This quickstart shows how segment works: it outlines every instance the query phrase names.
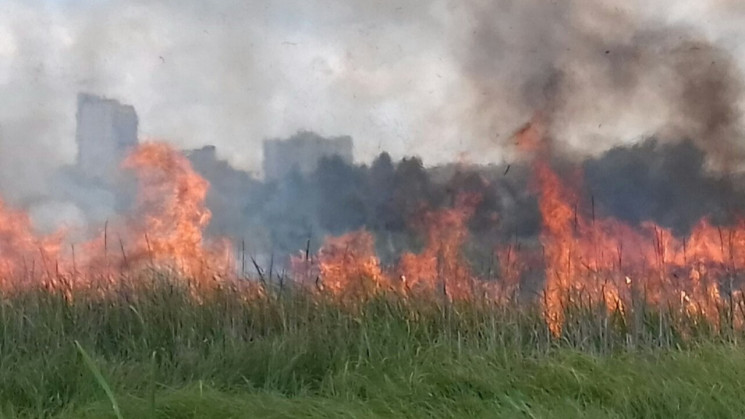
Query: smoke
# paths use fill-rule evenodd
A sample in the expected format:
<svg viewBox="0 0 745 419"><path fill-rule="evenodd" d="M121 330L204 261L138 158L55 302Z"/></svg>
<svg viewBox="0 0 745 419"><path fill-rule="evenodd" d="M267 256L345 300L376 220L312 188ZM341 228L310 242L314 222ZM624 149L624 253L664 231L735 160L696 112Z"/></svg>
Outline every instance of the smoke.
<svg viewBox="0 0 745 419"><path fill-rule="evenodd" d="M504 127L515 127L538 113L546 123L548 132L560 144L555 147L568 156L600 152L622 142L655 135L665 141L689 138L710 157L712 163L721 168L733 169L745 156L739 106L743 90L742 75L730 52L718 45L700 30L685 24L670 24L643 14L636 8L620 8L612 2L592 2L570 1L549 3L531 0L519 2L482 2L471 10L470 18L475 22L468 38L470 47L463 52L461 59L471 94L465 98L462 125L472 130L474 136L485 140L484 146L512 148L510 135L504 135Z"/></svg>
<svg viewBox="0 0 745 419"><path fill-rule="evenodd" d="M659 225L669 228L679 235L687 235L702 218L707 218L716 224L725 224L736 221L737 212L745 208L745 191L735 186L741 182L742 175L729 176L713 173L705 168L706 154L690 141L685 141L674 144L660 142L655 139L649 139L632 147L618 147L584 163L586 187L604 214L638 225L646 221L652 221Z"/></svg>
<svg viewBox="0 0 745 419"><path fill-rule="evenodd" d="M741 106L744 86L742 70L735 59L731 28L721 31L727 35L718 40L713 30L681 19L666 19L661 12L630 3L620 8L616 2L526 2L479 2L467 12L468 29L461 34L467 45L459 56L469 93L460 96L458 120L482 148L503 150L508 161L519 161L521 153L512 134L526 121L539 120L548 136L554 167L584 167L585 186L602 213L636 224L652 221L685 235L703 217L718 224L732 222L745 203L743 191L735 186L741 176L745 155ZM668 9L667 16L685 12L721 16L728 13L742 17L742 9L736 3L721 1Z"/></svg>
<svg viewBox="0 0 745 419"><path fill-rule="evenodd" d="M189 154L194 166L211 184L206 203L213 213L210 234L231 237L234 243L245 243L248 254L263 256L262 261L267 263L271 254L279 264L288 256L304 249L309 241L311 251L317 250L325 238L364 228L376 236L377 253L385 264L393 264L404 251L419 250L423 244L421 218L424 213L453 207L460 195L469 194L480 198L468 223L470 235L467 250L476 267L493 262L495 248L515 240L531 242L536 239L542 226L535 195L530 189L533 173L529 162L495 166L480 166L452 164L427 168L419 158L406 158L395 161L386 153L380 154L371 165L350 165L337 158L323 159L315 172L305 175L295 172L278 181L265 183L249 179L246 173L230 168L225 161L220 161L210 147ZM599 217L613 217L637 226L649 221L670 229L679 236L685 236L703 217L719 225L732 223L745 205L745 190L736 186L743 175L717 174L706 167L706 153L691 141L665 142L652 138L637 144L617 147L580 163L584 176L579 210L588 212L591 198ZM561 171L573 172L579 163L556 155L551 163Z"/></svg>
<svg viewBox="0 0 745 419"><path fill-rule="evenodd" d="M607 148L610 143L654 133L671 120L674 81L663 72L689 68L685 62L654 65L683 40L709 45L717 39L735 55L742 50L742 7L733 0L685 1L659 6L635 0L620 8L616 2L475 1L431 0L410 5L390 0L370 2L332 0L259 2L230 0L207 6L198 1L141 1L9 0L0 5L0 122L4 173L0 182L5 192L28 180L43 189L45 170L30 171L16 157L34 158L42 167L73 161L75 93L82 90L105 95L134 105L140 114L144 136L167 139L186 149L214 143L220 156L241 169L258 170L261 166L259 147L264 138L285 137L302 128L326 134L344 132L356 138L358 159L369 162L384 149L397 158L420 154L427 162L442 163L457 153L466 153L477 163L501 160L504 152L498 146L538 108L551 108L556 114L552 129L563 141L595 150ZM719 76L729 74L728 64L702 49L698 65L714 56ZM653 85L664 82L662 98ZM685 111L700 113L694 106Z"/></svg>
<svg viewBox="0 0 745 419"><path fill-rule="evenodd" d="M427 135L427 117L443 101L439 96L453 67L450 61L441 1L414 6L392 1L375 2L315 1L302 4L292 1L225 1L207 6L199 1L122 1L83 2L72 0L40 0L35 4L19 0L9 0L0 5L0 120L2 153L10 163L23 156L51 168L75 159L74 118L76 93L82 91L105 95L136 106L144 137L167 139L181 148L196 148L208 144L216 145L219 155L241 170L258 171L261 166L260 143L266 138L285 137L302 128L324 133L343 132L355 136L359 157L370 162L383 148L399 156L419 152L416 140ZM5 190L20 183L18 170L7 169Z"/></svg>
<svg viewBox="0 0 745 419"><path fill-rule="evenodd" d="M14 204L31 208L42 229L59 223L100 225L127 208L119 193L82 182L56 169L74 159L75 98L78 91L95 92L136 106L143 136L167 139L183 149L215 144L209 152L191 155L196 168L212 183L207 202L214 214L210 233L231 236L264 253L296 251L310 238L315 247L323 236L365 226L377 233L379 252L392 258L400 249L418 246L409 222L424 210L448 207L460 191L473 192L483 197L468 227L484 247L501 237L531 237L541 223L527 185L531 170L516 163L512 132L538 114L554 142L555 159L565 165L591 158L585 165L588 185L606 212L637 223L650 218L683 232L700 213L724 214L741 201L718 172L737 172L744 156L740 105L743 89L739 58L743 51L741 21L745 12L739 2L721 0L677 2L663 7L642 2L578 1L546 2L541 0L460 2L441 0L404 4L390 0L374 2L322 1L227 1L208 6L198 1L41 1L36 4L13 0L0 4L0 193ZM253 180L249 173L261 167L260 143L266 138L289 136L299 129L353 135L357 160L368 164L354 167L335 160L325 161L316 173L266 184ZM462 152L468 162L499 164L491 168L461 169L444 165ZM659 143L627 149L622 146L653 136ZM628 185L628 178L649 186ZM626 202L640 201L641 210Z"/></svg>
<svg viewBox="0 0 745 419"><path fill-rule="evenodd" d="M472 255L483 260L493 259L493 248L499 243L516 239L535 237L541 224L535 198L527 187L530 171L528 166L468 166L452 164L427 168L420 158L412 157L393 160L388 153L380 153L369 166L349 164L337 157L323 158L314 172L304 175L295 171L277 180L264 182L250 179L247 173L232 168L217 156L213 148L207 147L188 153L195 169L211 183L206 203L212 212L209 234L229 237L241 250L268 265L273 255L275 263L284 263L288 256L309 247L309 251L316 251L326 238L363 228L373 233L376 239L377 253L385 264L394 263L405 250L420 250L424 243L424 231L421 221L424 213L452 208L463 194L479 197L468 225L472 238Z"/></svg>

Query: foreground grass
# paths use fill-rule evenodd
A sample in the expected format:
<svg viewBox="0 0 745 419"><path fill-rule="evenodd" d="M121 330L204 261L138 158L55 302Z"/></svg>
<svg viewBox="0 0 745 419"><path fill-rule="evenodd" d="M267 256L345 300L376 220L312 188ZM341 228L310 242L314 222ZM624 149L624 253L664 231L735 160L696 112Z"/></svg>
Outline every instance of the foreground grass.
<svg viewBox="0 0 745 419"><path fill-rule="evenodd" d="M286 289L260 298L242 299L243 291L227 290L205 293L199 303L173 281L150 277L136 281L138 286L120 290L114 299L80 294L71 302L59 295L42 292L0 298L0 417L115 418L115 412L103 386L110 387L124 418L375 417L741 417L745 409L745 352L739 334L671 313L608 314L590 307L573 307L562 337L552 338L536 308L440 303L430 300L405 300L386 295L343 307L325 299ZM75 342L91 357L93 368L86 362ZM94 370L100 370L104 384L95 378Z"/></svg>
<svg viewBox="0 0 745 419"><path fill-rule="evenodd" d="M203 383L156 391L151 397L123 393L120 399L124 417L197 418L308 417L471 417L604 418L649 417L702 418L742 417L745 407L742 372L745 368L745 355L735 348L725 347L598 358L569 351L561 351L541 359L521 358L517 355L456 354L440 346L422 351L415 357L408 353L390 360L329 371L321 389L308 389L291 396L246 385L220 391ZM61 417L80 418L114 418L111 407L104 399L90 404L69 409ZM108 374L116 376L115 367Z"/></svg>

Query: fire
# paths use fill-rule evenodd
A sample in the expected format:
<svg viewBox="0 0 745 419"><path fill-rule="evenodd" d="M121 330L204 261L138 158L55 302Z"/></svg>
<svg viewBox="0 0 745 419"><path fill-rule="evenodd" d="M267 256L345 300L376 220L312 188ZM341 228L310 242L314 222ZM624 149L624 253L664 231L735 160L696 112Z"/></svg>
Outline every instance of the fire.
<svg viewBox="0 0 745 419"><path fill-rule="evenodd" d="M319 290L323 290L335 295L346 297L362 297L373 293L382 287L387 286L389 279L384 275L375 252L373 235L365 230L360 230L337 237L327 237L317 256L311 259L306 254L291 258L291 264L296 277L302 282L315 285Z"/></svg>
<svg viewBox="0 0 745 419"><path fill-rule="evenodd" d="M736 326L743 327L741 312L732 309L732 297L741 296L738 272L745 267L745 217L732 226L720 227L703 218L687 238L677 238L671 231L649 222L637 227L597 214L593 198L582 194L582 173L577 170L561 177L551 166L551 148L538 118L517 133L519 146L532 157L533 185L542 218L539 252L512 242L494 249L499 261L499 278L480 278L471 267L463 251L469 238L468 223L481 199L478 195L461 194L449 208L424 210L412 225L421 235L424 247L418 252L404 252L395 266L383 266L375 252L375 236L365 229L326 239L316 255L307 251L290 261L296 280L331 295L354 300L383 291L399 292L405 296L444 297L447 301L486 298L502 303L517 295L527 271L541 269L544 275L542 302L547 325L554 336L562 333L568 306L589 301L624 315L639 303L705 318L718 326L723 307L729 304ZM0 203L0 291L6 291L29 285L63 287L68 293L73 285L116 281L118 275L144 267L167 268L203 286L231 276L231 257L226 240L209 240L203 235L212 215L204 203L210 184L195 172L186 157L164 143L146 143L136 148L123 164L138 180L136 212L105 227L100 236L74 247L62 231L47 237L35 235L28 215Z"/></svg>
<svg viewBox="0 0 745 419"><path fill-rule="evenodd" d="M578 192L581 182L581 174L575 174L572 187L552 170L544 149L540 149L533 164L535 184L543 226L540 238L544 251L545 277L544 300L546 321L554 335L561 332L566 307L582 298L605 305L609 310L621 310L641 297L646 303L661 307L677 306L691 314L699 314L716 323L721 299L718 282L724 277L710 270L720 270L730 261L733 270L737 259L743 257L734 251L743 236L743 226L725 229L712 227L707 220L702 220L689 238L679 240L668 230L649 222L637 229L616 219L596 217L594 203L588 204ZM725 246L725 237L729 238L729 246ZM725 248L730 250L730 255L725 255Z"/></svg>
<svg viewBox="0 0 745 419"><path fill-rule="evenodd" d="M327 237L316 256L312 258L302 254L292 258L291 263L295 277L307 284L312 284L335 295L367 295L379 289L399 290L409 293L431 295L438 292L452 299L466 299L472 297L474 292L474 279L467 262L462 255L462 248L468 237L466 224L478 202L478 196L459 196L455 208L426 212L422 217L421 228L426 239L426 247L419 253L406 252L402 255L398 264L394 269L386 270L382 268L375 252L374 236L370 232L363 230L348 233L338 237Z"/></svg>
<svg viewBox="0 0 745 419"><path fill-rule="evenodd" d="M22 211L13 210L0 201L0 289L11 289L35 280L40 277L46 280L50 280L58 269L55 264L61 247L61 235L57 234L49 237L38 237L34 234L28 214Z"/></svg>
<svg viewBox="0 0 745 419"><path fill-rule="evenodd" d="M588 220L578 209L578 197L575 191L567 187L549 167L546 162L540 161L536 163L535 170L539 195L539 206L543 222L543 227L540 238L544 249L545 259L545 300L546 318L552 331L558 333L563 320L564 309L574 296L584 292L592 301L602 301L611 309L622 308L621 288L616 274L622 273L620 250L624 244L618 240L619 234L629 234L622 226L605 220Z"/></svg>
<svg viewBox="0 0 745 419"><path fill-rule="evenodd" d="M187 158L166 144L160 143L143 144L125 160L124 167L134 170L139 181L138 214L130 224L136 234L134 256L137 260L148 258L157 262L172 264L187 275L194 277L203 277L205 272L220 268L228 268L224 265L227 258L226 247L218 243L206 248L204 243L203 232L210 220L211 214L204 204L209 186L208 182L195 172Z"/></svg>
<svg viewBox="0 0 745 419"><path fill-rule="evenodd" d="M382 268L374 252L374 237L363 230L335 238L328 238L318 255L316 271L304 274L337 295L359 292L359 278L368 278L375 289L387 287L401 289L407 294L443 295L449 299L471 300L482 294L499 303L515 296L527 271L542 265L544 280L542 300L546 324L555 336L562 332L568 307L590 303L624 315L639 304L652 306L660 310L677 310L688 315L701 316L717 326L724 302L723 291L729 286L728 295L735 295L734 281L736 271L745 265L745 219L732 227L716 227L704 218L687 238L676 238L671 231L648 221L637 227L597 214L593 198L582 195L582 172L575 169L570 175L560 176L551 166L551 147L538 117L516 133L518 148L532 157L534 191L538 198L541 217L540 252L511 243L495 249L500 268L498 281L476 277L463 254L463 247L468 239L467 223L479 201L478 196L463 196L450 208L423 212L415 225L424 233L425 245L421 253L405 252L393 269ZM297 267L302 258L295 258Z"/></svg>
<svg viewBox="0 0 745 419"><path fill-rule="evenodd" d="M422 252L418 254L408 252L402 255L398 268L400 277L404 279L407 289L414 291L420 290L431 293L437 291L452 299L463 299L471 297L473 293L473 276L470 271L469 265L462 255L462 247L466 241L468 233L466 223L473 213L473 209L479 200L478 196L463 195L458 197L455 208L425 213L423 219L423 228L426 234L426 246Z"/></svg>
<svg viewBox="0 0 745 419"><path fill-rule="evenodd" d="M125 168L132 170L139 181L138 208L136 214L114 223L113 228L107 225L99 238L77 245L70 243L63 230L51 236L38 236L34 232L27 212L10 209L0 201L0 290L7 291L29 286L41 286L61 288L69 295L72 286L101 285L100 281L115 281L118 276L145 266L171 269L186 277L199 280L227 273L229 267L228 248L222 240L207 243L202 234L210 219L210 213L204 204L209 184L194 171L185 156L165 144L147 143L139 146L124 162ZM111 251L116 246L120 252Z"/></svg>
<svg viewBox="0 0 745 419"><path fill-rule="evenodd" d="M370 287L376 289L382 286L384 278L378 259L375 254L373 235L366 231L357 231L334 238L329 238L319 252L320 275L325 286L337 293L344 291L356 294L367 293Z"/></svg>

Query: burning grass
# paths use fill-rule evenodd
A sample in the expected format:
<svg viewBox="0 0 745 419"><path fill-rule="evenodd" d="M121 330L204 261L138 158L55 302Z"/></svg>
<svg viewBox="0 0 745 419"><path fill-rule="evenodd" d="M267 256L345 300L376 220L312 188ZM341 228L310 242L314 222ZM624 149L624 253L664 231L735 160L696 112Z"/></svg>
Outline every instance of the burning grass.
<svg viewBox="0 0 745 419"><path fill-rule="evenodd" d="M745 365L742 330L714 325L705 317L672 307L663 311L640 300L622 310L607 311L604 301L594 301L586 294L566 298L573 303L563 308L561 334L556 337L543 318L543 305L475 298L468 301L406 295L389 289L364 295L351 304L334 293L286 283L222 282L213 287L156 269L121 277L118 292L80 289L71 300L65 293L31 288L0 299L0 411L7 417L115 417L109 401L76 347L76 341L89 354L112 390L125 417L249 417L253 415L308 416L412 416L533 415L537 417L599 417L700 416L736 417L745 406L738 392L739 370ZM718 316L725 319L730 314L724 306Z"/></svg>
<svg viewBox="0 0 745 419"><path fill-rule="evenodd" d="M549 166L544 141L534 142L534 181L543 221L538 248L523 248L513 243L493 249L500 263L496 279L477 275L462 252L468 237L467 223L481 197L461 194L450 209L423 212L415 224L425 243L420 251L403 254L396 266L382 266L375 252L375 237L364 229L328 239L315 256L307 250L291 261L292 277L279 279L256 266L259 278L251 281L236 273L226 243L202 237L211 214L204 204L208 184L193 171L186 158L163 144L144 144L124 164L135 172L140 186L136 214L114 222L87 243L66 250L63 231L50 237L34 236L27 215L0 205L0 411L8 417L98 417L115 412L101 406L102 397L121 397L123 415L164 417L242 416L244 407L256 413L298 414L299 402L315 407L309 416L470 416L501 412L505 415L551 416L556 408L566 416L737 416L745 407L738 393L733 401L727 397L738 387L735 372L745 361L738 351L745 334L745 302L737 280L745 262L745 224L715 228L704 219L689 237L681 240L654 224L638 228L582 210L577 185L559 177ZM526 298L523 287L526 271L537 267L545 274L542 289ZM540 135L540 130L527 128L521 135ZM257 401L248 408L238 395ZM678 375L659 367L682 368ZM219 405L223 399L240 407ZM703 398L701 390L717 389ZM653 399L637 389L646 387Z"/></svg>

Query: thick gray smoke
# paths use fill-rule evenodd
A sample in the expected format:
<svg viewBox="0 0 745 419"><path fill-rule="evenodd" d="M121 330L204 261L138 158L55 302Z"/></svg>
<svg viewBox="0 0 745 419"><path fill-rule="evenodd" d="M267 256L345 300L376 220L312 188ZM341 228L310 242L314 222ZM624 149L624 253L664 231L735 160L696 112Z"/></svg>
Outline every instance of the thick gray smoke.
<svg viewBox="0 0 745 419"><path fill-rule="evenodd" d="M601 151L618 142L655 135L664 141L690 139L721 168L734 169L745 156L739 105L743 94L742 73L728 51L717 45L698 29L680 24L670 24L639 14L637 10L619 9L616 2L595 2L577 1L549 2L529 0L517 2L503 1L482 3L472 9L473 24L470 47L463 52L461 59L471 92L463 124L487 141L483 145L511 146L509 135L498 136L505 128L539 114L548 126L548 131L557 142L556 149L566 154Z"/></svg>
<svg viewBox="0 0 745 419"><path fill-rule="evenodd" d="M393 161L387 153L380 154L370 166L348 164L337 158L323 159L315 172L304 176L296 172L273 182L252 181L245 172L237 171L218 159L210 147L190 153L194 167L211 182L211 188L207 199L214 216L209 230L212 234L231 237L236 244L244 242L247 254L269 258L272 254L280 264L288 255L304 250L307 243L314 252L328 235L337 235L363 228L376 234L379 255L385 263L393 263L402 251L420 249L423 239L418 224L424 212L452 207L460 193L479 195L480 200L468 225L471 236L468 251L478 265L492 263L494 246L517 240L530 242L536 239L541 227L535 192L531 190L532 166L524 163L495 166L464 166L456 164L426 168L418 157ZM584 182L578 185L581 200L575 203L579 211L594 212L601 217L613 217L636 226L648 221L671 229L675 234L686 235L703 217L716 224L732 223L745 211L745 191L742 187L743 174L717 173L706 168L706 153L691 141L665 142L652 138L634 145L616 147L598 156L584 160L579 167L584 172ZM578 162L555 156L552 163L559 171L578 168Z"/></svg>
<svg viewBox="0 0 745 419"><path fill-rule="evenodd" d="M430 1L405 4L395 1L226 1L207 6L202 1L41 1L37 7L20 0L0 4L0 193L14 204L27 207L51 228L56 218L101 223L126 207L114 192L75 181L76 173L59 176L58 167L73 160L75 98L78 91L92 91L134 105L140 117L142 137L167 139L183 149L215 144L216 148L191 155L196 167L211 181L212 234L228 234L260 253L288 253L304 247L309 238L315 247L324 236L366 226L377 233L382 256L422 244L408 224L423 209L449 207L458 191L476 192L484 197L470 226L476 241L487 248L497 240L534 236L539 226L534 196L527 190L531 170L517 161L512 132L538 115L554 142L554 157L559 164L585 164L588 188L605 212L636 223L650 218L683 233L703 213L723 220L742 203L734 185L744 154L740 106L743 90L741 64L743 7L733 0L684 1L662 6L641 2L520 0ZM355 140L355 160L366 164L350 165L334 160L325 161L316 173L265 183L251 176L261 165L260 143L266 138L289 136L299 129L351 135ZM457 158L468 163L495 163L493 167L465 171L441 166ZM629 148L624 146L652 136L659 141Z"/></svg>
<svg viewBox="0 0 745 419"><path fill-rule="evenodd" d="M600 212L635 224L650 220L684 234L704 216L716 223L731 222L745 207L745 195L738 185L745 157L741 104L743 96L743 74L732 53L732 43L715 39L711 32L682 21L667 21L662 14L644 13L642 7L620 7L617 2L592 2L578 1L550 2L527 0L470 3L462 35L466 45L457 55L468 87L460 97L459 124L486 150L496 148L505 151L508 161L521 161L512 132L526 121L537 120L545 125L556 167L583 166L586 178L582 191L597 204ZM736 8L730 1L708 5L719 12ZM656 139L632 144L650 136Z"/></svg>
<svg viewBox="0 0 745 419"><path fill-rule="evenodd" d="M553 130L561 140L582 148L604 149L614 142L655 133L671 121L670 95L675 95L677 71L689 65L669 55L680 45L717 43L741 57L744 10L737 0L684 0L664 3L635 0L623 3L606 1L475 1L431 0L418 2L321 0L227 1L206 5L201 0L151 1L5 0L0 5L0 138L2 170L0 184L5 194L23 195L27 189L44 190L44 177L54 166L74 159L74 110L77 91L90 91L135 105L141 118L143 136L166 139L186 149L214 143L220 155L238 168L255 171L261 167L260 144L264 138L285 137L302 128L326 134L347 133L357 139L356 159L369 162L384 149L397 158L417 154L433 164L445 162L461 152L478 164L502 159L500 145L544 103L549 90L554 98ZM717 59L715 78L729 75L727 60L703 47L695 60ZM23 163L23 157L35 160L34 169ZM701 111L689 106L684 113Z"/></svg>
<svg viewBox="0 0 745 419"><path fill-rule="evenodd" d="M584 162L586 184L585 192L598 203L601 213L635 224L647 221L652 221L679 234L686 234L704 217L716 224L726 224L737 220L737 216L742 216L745 209L745 191L742 187L743 174L716 174L707 169L705 163L706 154L690 141L685 141L674 144L661 143L654 138L630 147L617 147L596 158Z"/></svg>
<svg viewBox="0 0 745 419"><path fill-rule="evenodd" d="M339 0L301 2L291 1L224 0L211 5L199 0L172 1L110 0L91 2L72 0L7 0L0 3L0 146L3 158L1 186L10 193L25 189L16 186L23 182L44 183L38 169L26 170L19 157L35 159L48 175L54 166L74 160L74 118L76 93L85 91L107 96L135 106L142 121L141 132L144 137L164 139L186 149L214 143L221 156L243 170L258 171L261 166L261 142L266 138L285 137L302 128L322 133L346 132L357 138L359 158L370 161L383 149L402 155L422 152L421 141L428 135L428 115L443 102L442 93L453 76L447 40L447 12L442 1L406 4L397 1L353 2Z"/></svg>
<svg viewBox="0 0 745 419"><path fill-rule="evenodd" d="M296 171L281 179L265 182L251 180L245 172L237 171L218 159L210 147L189 153L194 168L212 183L206 202L214 214L209 233L229 237L237 244L245 243L245 252L266 262L273 255L280 264L290 255L307 248L315 252L327 235L337 235L363 228L376 234L378 253L385 263L391 263L405 250L416 250L424 244L419 224L423 213L451 207L461 193L477 194L481 199L469 224L474 241L474 252L485 259L493 258L490 250L497 242L534 236L540 226L535 199L527 188L529 170L525 167L462 167L451 165L427 169L420 158L406 158L394 162L388 153L381 153L369 166L349 164L337 157L323 159L315 171L305 176Z"/></svg>

